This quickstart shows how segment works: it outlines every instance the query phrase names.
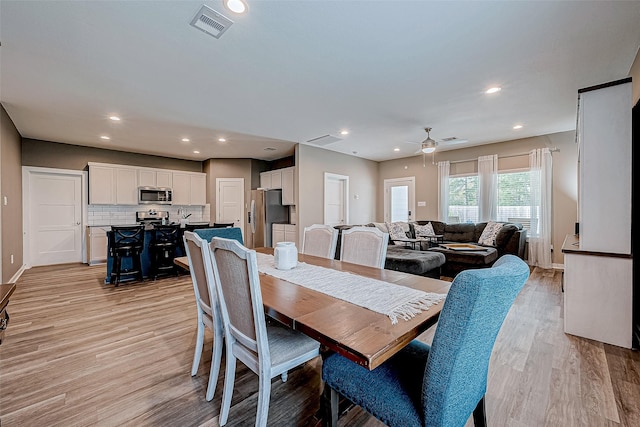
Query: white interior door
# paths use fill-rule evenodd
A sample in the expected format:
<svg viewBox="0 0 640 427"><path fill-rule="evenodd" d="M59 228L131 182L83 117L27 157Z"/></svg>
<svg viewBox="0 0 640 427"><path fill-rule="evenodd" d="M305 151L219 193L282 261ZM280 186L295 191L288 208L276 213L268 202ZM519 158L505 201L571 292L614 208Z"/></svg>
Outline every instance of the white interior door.
<svg viewBox="0 0 640 427"><path fill-rule="evenodd" d="M406 178L384 179L384 216L385 222L396 222L400 221L405 222L415 220L415 177L408 177Z"/></svg>
<svg viewBox="0 0 640 427"><path fill-rule="evenodd" d="M324 223L331 226L348 224L349 219L348 200L349 176L325 173L324 210Z"/></svg>
<svg viewBox="0 0 640 427"><path fill-rule="evenodd" d="M235 227L240 227L244 236L244 182L244 178L216 178L216 222L223 223L229 223L233 222Z"/></svg>
<svg viewBox="0 0 640 427"><path fill-rule="evenodd" d="M50 172L30 172L29 177L28 202L28 228L29 262L32 266L82 262L82 175Z"/></svg>

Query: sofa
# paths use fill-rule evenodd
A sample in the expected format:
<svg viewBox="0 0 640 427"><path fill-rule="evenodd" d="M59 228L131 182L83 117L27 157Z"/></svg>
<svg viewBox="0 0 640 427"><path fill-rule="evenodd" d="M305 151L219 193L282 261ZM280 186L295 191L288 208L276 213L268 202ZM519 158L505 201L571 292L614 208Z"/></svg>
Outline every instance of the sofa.
<svg viewBox="0 0 640 427"><path fill-rule="evenodd" d="M427 249L444 254L446 261L442 269L442 275L450 277L454 277L461 271L468 269L489 267L500 257L505 254L512 254L524 259L527 234L527 230L520 223L494 222L501 225L496 235L493 244L479 243L481 237L486 227L489 222L448 224L440 221L415 221L420 225L431 223L435 235L442 235L442 243L470 243L488 248L483 251L459 251L447 249L439 246ZM410 236L415 238L415 226L410 222Z"/></svg>
<svg viewBox="0 0 640 427"><path fill-rule="evenodd" d="M468 269L490 267L501 256L505 254L513 254L524 260L527 231L521 224L503 222L493 244L479 244L480 237L489 222L448 224L438 221L425 221L402 223L404 235L408 238L416 238L416 229L415 224L424 225L431 223L434 233L442 236L441 243L470 243L487 248L482 251L459 251L446 249L437 245L427 245L426 242L417 250L405 246L404 242L396 242L390 237L385 265L386 269L437 278L441 276L454 277L461 271ZM375 226L385 233L389 231L386 223L369 223L364 226ZM342 230L353 227L353 225L336 226L341 235ZM340 235L336 252L336 259L340 258Z"/></svg>
<svg viewBox="0 0 640 427"><path fill-rule="evenodd" d="M445 263L446 259L444 254L435 252L419 251L413 250L400 245L390 244L387 250L385 265L385 269L397 271L434 278L440 278L441 272L441 268ZM341 237L343 230L351 228L356 225L341 225L335 227L339 232L338 240L336 250L335 259L340 260ZM373 223L364 226L373 226Z"/></svg>

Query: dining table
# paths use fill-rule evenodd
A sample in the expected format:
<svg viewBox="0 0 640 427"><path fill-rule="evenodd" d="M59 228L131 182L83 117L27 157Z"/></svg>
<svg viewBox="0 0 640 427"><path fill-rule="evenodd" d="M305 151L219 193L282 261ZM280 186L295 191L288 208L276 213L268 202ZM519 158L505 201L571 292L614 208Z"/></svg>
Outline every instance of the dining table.
<svg viewBox="0 0 640 427"><path fill-rule="evenodd" d="M422 311L407 319L400 319L394 324L387 315L363 307L315 290L269 275L260 273L260 284L265 313L272 318L293 329L301 332L318 341L325 352L335 352L370 370L379 366L437 322L444 300ZM430 293L447 294L451 283L446 281L395 271L376 268L303 254L299 254L297 261L369 278ZM189 262L187 257L177 257L174 262L184 269L189 270ZM273 256L273 248L255 248L256 252Z"/></svg>

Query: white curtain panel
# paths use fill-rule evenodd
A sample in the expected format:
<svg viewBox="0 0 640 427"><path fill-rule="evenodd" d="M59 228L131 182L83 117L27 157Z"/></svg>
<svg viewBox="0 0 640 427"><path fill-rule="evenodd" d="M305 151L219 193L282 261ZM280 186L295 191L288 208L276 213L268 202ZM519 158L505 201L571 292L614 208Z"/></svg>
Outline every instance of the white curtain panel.
<svg viewBox="0 0 640 427"><path fill-rule="evenodd" d="M480 222L491 221L497 219L497 199L498 155L490 155L488 156L482 156L478 158L479 202L479 216Z"/></svg>
<svg viewBox="0 0 640 427"><path fill-rule="evenodd" d="M552 186L552 158L550 150L546 148L532 150L529 155L530 169L531 203L531 229L529 234L528 247L528 261L530 265L545 268L552 268L551 251L551 208Z"/></svg>
<svg viewBox="0 0 640 427"><path fill-rule="evenodd" d="M450 165L449 161L438 161L438 195L439 199L438 220L442 222L448 222L449 200L449 185Z"/></svg>

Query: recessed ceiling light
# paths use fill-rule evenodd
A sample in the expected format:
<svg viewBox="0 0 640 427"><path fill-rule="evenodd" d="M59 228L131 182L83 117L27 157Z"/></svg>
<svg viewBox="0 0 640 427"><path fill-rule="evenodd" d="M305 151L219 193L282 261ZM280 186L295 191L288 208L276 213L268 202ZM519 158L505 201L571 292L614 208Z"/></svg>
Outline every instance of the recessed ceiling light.
<svg viewBox="0 0 640 427"><path fill-rule="evenodd" d="M194 150L193 153L196 154L200 154L200 151L196 150Z"/></svg>
<svg viewBox="0 0 640 427"><path fill-rule="evenodd" d="M349 133L349 131L345 130L343 130L339 133L342 135L348 135Z"/></svg>
<svg viewBox="0 0 640 427"><path fill-rule="evenodd" d="M516 130L523 128L523 125L517 125L513 126L513 129Z"/></svg>
<svg viewBox="0 0 640 427"><path fill-rule="evenodd" d="M120 117L113 115L114 116L110 116L109 119L113 121L119 121L121 120Z"/></svg>
<svg viewBox="0 0 640 427"><path fill-rule="evenodd" d="M501 87L491 87L484 92L487 94L491 94L496 93L500 91L501 91Z"/></svg>
<svg viewBox="0 0 640 427"><path fill-rule="evenodd" d="M400 150L400 148L394 148L395 153L396 152L399 152Z"/></svg>
<svg viewBox="0 0 640 427"><path fill-rule="evenodd" d="M99 137L102 139L105 140L110 140L110 137L105 135L103 135Z"/></svg>
<svg viewBox="0 0 640 427"><path fill-rule="evenodd" d="M188 138L182 138L181 141L184 142L190 142L190 139Z"/></svg>
<svg viewBox="0 0 640 427"><path fill-rule="evenodd" d="M241 14L245 13L248 9L248 7L246 3L242 0L224 0L224 6L230 11L234 13Z"/></svg>
<svg viewBox="0 0 640 427"><path fill-rule="evenodd" d="M218 141L221 142L226 142L226 139L224 138L218 138Z"/></svg>

